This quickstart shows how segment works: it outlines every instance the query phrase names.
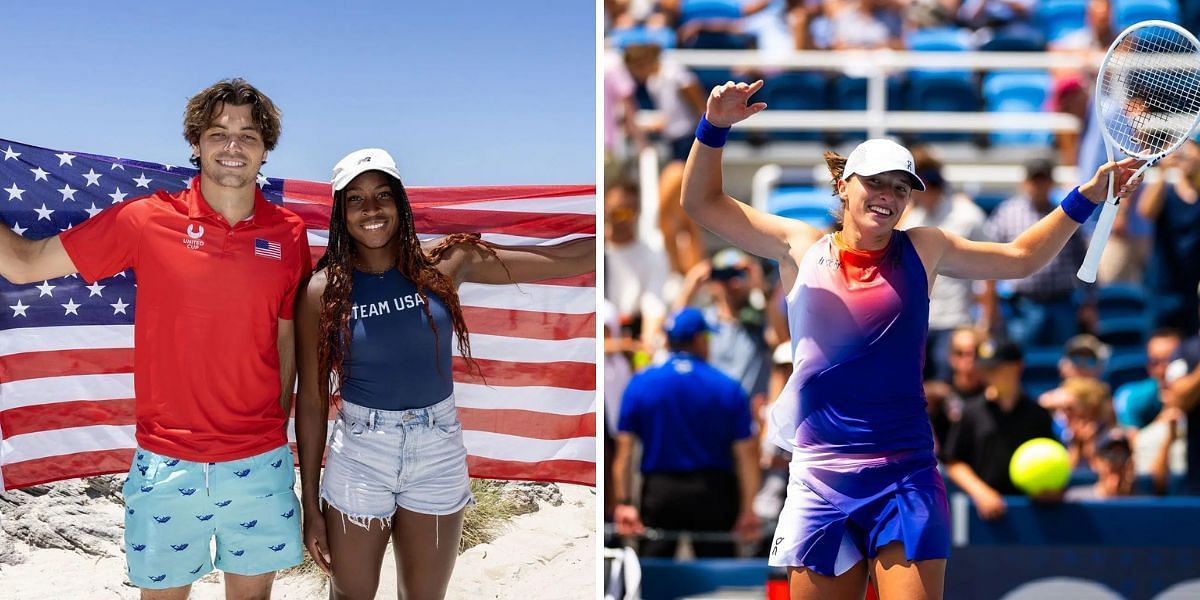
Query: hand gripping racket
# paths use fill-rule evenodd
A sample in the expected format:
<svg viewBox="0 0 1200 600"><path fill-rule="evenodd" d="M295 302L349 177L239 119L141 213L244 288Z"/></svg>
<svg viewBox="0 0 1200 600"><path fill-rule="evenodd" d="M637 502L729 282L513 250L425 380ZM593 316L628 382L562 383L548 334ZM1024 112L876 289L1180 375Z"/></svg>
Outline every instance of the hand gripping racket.
<svg viewBox="0 0 1200 600"><path fill-rule="evenodd" d="M1176 24L1158 20L1138 22L1125 30L1112 43L1097 74L1094 103L1095 117L1105 142L1108 161L1114 161L1114 149L1145 162L1130 180L1140 177L1145 170L1179 147L1190 135L1200 120L1200 43L1194 35ZM1108 240L1120 201L1114 188L1115 175L1110 173L1107 197L1085 258L1076 276L1088 283L1095 282L1100 259Z"/></svg>

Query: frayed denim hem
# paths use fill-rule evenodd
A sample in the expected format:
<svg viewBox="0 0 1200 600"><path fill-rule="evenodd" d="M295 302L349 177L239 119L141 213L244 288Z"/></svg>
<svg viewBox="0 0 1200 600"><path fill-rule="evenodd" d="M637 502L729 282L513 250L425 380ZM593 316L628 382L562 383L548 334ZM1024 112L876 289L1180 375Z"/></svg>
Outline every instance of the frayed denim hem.
<svg viewBox="0 0 1200 600"><path fill-rule="evenodd" d="M377 520L381 522L382 528L387 531L391 529L394 513L384 516L353 514L338 506L327 498L322 491L320 499L323 506L327 505L331 506L338 511L342 518L344 534L347 530L347 521L352 524L369 531L372 522Z"/></svg>

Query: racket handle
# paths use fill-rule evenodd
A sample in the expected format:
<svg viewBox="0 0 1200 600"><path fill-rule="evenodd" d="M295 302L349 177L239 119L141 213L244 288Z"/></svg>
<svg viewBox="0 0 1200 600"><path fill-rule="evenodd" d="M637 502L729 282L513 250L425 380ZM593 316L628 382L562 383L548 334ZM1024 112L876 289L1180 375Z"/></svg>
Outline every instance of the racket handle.
<svg viewBox="0 0 1200 600"><path fill-rule="evenodd" d="M1088 249L1083 262L1077 273L1077 277L1084 282L1092 283L1096 281L1099 264L1104 250L1106 246L1119 208L1115 202L1105 202L1102 209Z"/></svg>

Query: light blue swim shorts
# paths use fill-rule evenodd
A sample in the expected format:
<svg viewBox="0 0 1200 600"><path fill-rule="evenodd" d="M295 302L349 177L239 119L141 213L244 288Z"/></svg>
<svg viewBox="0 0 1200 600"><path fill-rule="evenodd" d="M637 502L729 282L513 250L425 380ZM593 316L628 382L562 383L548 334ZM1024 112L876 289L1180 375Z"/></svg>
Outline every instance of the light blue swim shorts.
<svg viewBox="0 0 1200 600"><path fill-rule="evenodd" d="M210 464L174 459L138 447L123 491L125 502L125 545L130 583L142 588L162 589L188 585L215 568L239 575L261 574L300 564L303 556L299 503L293 490L295 475L291 450L286 446L244 459ZM210 541L216 536L216 561L210 551Z"/></svg>

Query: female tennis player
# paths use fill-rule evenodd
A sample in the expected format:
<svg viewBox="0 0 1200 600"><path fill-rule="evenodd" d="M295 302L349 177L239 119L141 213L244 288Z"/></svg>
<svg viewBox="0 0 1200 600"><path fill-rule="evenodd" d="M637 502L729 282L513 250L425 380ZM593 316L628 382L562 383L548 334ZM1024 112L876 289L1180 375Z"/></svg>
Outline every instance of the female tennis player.
<svg viewBox="0 0 1200 600"><path fill-rule="evenodd" d="M747 104L763 82L753 84L729 82L712 90L686 166L682 203L689 214L705 227L744 250L779 262L794 352L794 371L772 411L771 426L779 444L793 451L787 497L770 550L769 565L788 567L792 599L862 598L870 571L882 598L941 598L946 559L949 553L949 512L944 485L937 471L921 378L928 319L928 293L937 275L971 279L1013 279L1025 277L1045 265L1106 196L1108 173L1115 173L1123 196L1139 183L1130 179L1136 160L1105 164L1051 213L1009 244L973 242L935 228L894 229L914 190L924 190L908 150L888 140L868 140L845 158L826 153L838 199L840 231L826 235L804 223L760 212L723 194L720 147L730 126L767 108L764 103Z"/></svg>
<svg viewBox="0 0 1200 600"><path fill-rule="evenodd" d="M587 273L595 268L595 240L586 238L550 247L501 247L480 241L479 235L454 234L426 252L416 236L413 214L395 162L383 149L363 149L350 154L333 167L333 197L328 247L297 306L299 389L297 408L297 432L301 471L305 545L318 565L332 575L331 598L375 598L385 546L392 541L395 557L400 598L443 598L459 548L464 507L471 501L466 456L453 396L451 330L458 336L459 353L474 367L457 289L464 282L507 284ZM324 480L319 478L331 398L338 391L343 398L329 443Z"/></svg>

